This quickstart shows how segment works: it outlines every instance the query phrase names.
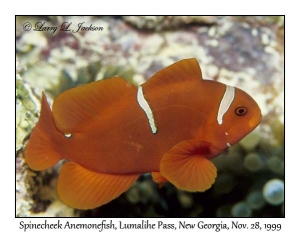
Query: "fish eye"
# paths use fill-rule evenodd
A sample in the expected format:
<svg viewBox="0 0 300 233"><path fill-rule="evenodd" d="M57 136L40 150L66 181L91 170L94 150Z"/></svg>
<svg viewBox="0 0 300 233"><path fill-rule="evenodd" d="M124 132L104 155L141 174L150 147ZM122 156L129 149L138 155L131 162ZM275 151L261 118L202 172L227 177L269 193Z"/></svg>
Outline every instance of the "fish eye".
<svg viewBox="0 0 300 233"><path fill-rule="evenodd" d="M239 116L242 116L246 114L247 112L247 108L245 107L237 107L235 110L235 114Z"/></svg>

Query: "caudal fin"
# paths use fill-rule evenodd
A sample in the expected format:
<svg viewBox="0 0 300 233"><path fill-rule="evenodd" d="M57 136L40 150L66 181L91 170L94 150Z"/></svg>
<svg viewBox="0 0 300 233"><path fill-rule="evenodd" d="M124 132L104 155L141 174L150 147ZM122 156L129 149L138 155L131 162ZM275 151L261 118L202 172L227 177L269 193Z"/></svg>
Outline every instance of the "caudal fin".
<svg viewBox="0 0 300 233"><path fill-rule="evenodd" d="M43 170L48 168L52 166L62 159L60 155L55 151L53 144L53 138L59 134L54 121L51 110L48 104L46 96L45 97L44 92L42 96L42 101L40 117L38 122L33 130L31 134L30 139L26 147L25 154L25 160L29 167L34 170Z"/></svg>

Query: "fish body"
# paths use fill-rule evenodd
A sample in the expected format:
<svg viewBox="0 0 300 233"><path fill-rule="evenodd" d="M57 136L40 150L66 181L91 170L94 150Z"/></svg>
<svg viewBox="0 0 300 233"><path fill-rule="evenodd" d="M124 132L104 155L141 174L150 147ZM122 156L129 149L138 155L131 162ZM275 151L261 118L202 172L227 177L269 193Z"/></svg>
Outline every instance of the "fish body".
<svg viewBox="0 0 300 233"><path fill-rule="evenodd" d="M63 93L55 99L51 111L45 95L43 95L41 114L39 121L33 131L25 153L26 162L33 170L42 170L50 167L62 159L69 160L62 167L58 182L58 194L65 203L75 208L84 209L94 208L110 201L118 196L129 188L141 174L151 172L155 181L160 184L170 180L177 188L189 191L205 191L213 185L216 175L216 168L210 160L221 153L244 137L258 125L261 119L261 113L257 104L248 94L241 90L215 81L203 80L200 67L195 59L186 59L178 62L158 72L141 86L135 86L120 78L112 78L95 82L71 89Z"/></svg>

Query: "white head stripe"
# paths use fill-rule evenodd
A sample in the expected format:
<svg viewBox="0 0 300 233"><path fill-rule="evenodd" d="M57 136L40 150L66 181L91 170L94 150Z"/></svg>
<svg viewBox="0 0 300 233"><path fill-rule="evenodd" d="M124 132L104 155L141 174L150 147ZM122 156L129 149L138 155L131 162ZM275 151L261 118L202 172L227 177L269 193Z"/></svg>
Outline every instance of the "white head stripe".
<svg viewBox="0 0 300 233"><path fill-rule="evenodd" d="M70 138L71 138L72 134L64 134L65 137Z"/></svg>
<svg viewBox="0 0 300 233"><path fill-rule="evenodd" d="M157 130L154 119L152 111L148 103L144 97L143 91L141 86L138 86L137 96L137 100L139 105L143 110L145 112L149 122L151 129L151 130L154 135L157 131Z"/></svg>
<svg viewBox="0 0 300 233"><path fill-rule="evenodd" d="M217 120L220 125L222 124L222 119L225 113L226 113L234 99L235 93L235 88L231 86L226 85L226 89L222 99L220 103L218 111Z"/></svg>
<svg viewBox="0 0 300 233"><path fill-rule="evenodd" d="M230 147L232 145L228 142L227 141L227 146Z"/></svg>

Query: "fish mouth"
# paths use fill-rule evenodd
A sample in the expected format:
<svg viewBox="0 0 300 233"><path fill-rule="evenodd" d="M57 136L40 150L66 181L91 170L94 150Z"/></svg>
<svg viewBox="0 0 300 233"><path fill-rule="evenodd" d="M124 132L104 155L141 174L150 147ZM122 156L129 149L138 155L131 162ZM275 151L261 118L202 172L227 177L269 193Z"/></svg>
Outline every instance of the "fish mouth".
<svg viewBox="0 0 300 233"><path fill-rule="evenodd" d="M262 115L260 114L258 115L257 115L251 118L251 120L249 122L249 126L253 129L260 123L262 119Z"/></svg>

